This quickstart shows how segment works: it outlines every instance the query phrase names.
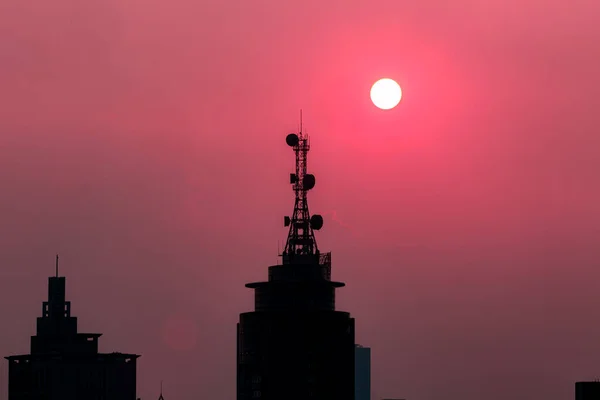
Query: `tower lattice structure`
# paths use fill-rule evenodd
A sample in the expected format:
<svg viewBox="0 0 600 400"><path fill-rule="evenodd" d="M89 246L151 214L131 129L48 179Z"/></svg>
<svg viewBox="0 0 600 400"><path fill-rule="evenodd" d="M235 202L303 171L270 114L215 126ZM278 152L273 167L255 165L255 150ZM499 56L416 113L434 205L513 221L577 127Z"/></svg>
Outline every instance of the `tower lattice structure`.
<svg viewBox="0 0 600 400"><path fill-rule="evenodd" d="M308 136L302 129L302 119L301 119L299 132L287 135L286 142L295 152L296 164L295 173L290 173L290 182L295 194L295 203L293 213L291 218L287 216L284 219L284 225L290 227L284 250L282 254L283 264L323 262L313 231L323 228L323 216L316 214L311 217L307 197L308 191L314 188L316 181L314 175L307 173L307 156L310 149L310 141Z"/></svg>

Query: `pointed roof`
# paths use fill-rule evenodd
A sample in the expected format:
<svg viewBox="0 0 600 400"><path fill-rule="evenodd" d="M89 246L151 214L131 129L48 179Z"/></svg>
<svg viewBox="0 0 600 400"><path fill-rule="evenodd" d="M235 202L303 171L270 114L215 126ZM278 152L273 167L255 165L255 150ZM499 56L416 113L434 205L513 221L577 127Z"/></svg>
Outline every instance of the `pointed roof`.
<svg viewBox="0 0 600 400"><path fill-rule="evenodd" d="M161 380L160 387L160 395L158 399L159 400L164 400L164 398L162 392L162 382Z"/></svg>

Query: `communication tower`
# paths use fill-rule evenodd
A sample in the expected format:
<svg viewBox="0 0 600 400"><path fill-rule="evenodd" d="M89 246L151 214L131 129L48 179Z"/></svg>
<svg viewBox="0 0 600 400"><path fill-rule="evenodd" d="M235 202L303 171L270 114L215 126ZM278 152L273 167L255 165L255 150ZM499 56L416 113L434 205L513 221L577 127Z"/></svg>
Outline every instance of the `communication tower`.
<svg viewBox="0 0 600 400"><path fill-rule="evenodd" d="M292 217L284 216L284 226L289 226L289 231L282 257L283 264L301 264L318 262L320 264L330 264L330 252L321 257L314 234L314 230L320 230L323 226L323 216L316 214L311 217L309 210L307 197L308 191L315 187L316 180L314 175L307 173L307 156L310 149L310 141L308 136L302 129L302 113L300 119L300 128L298 133L291 133L287 135L286 142L294 151L296 160L295 173L290 173L290 182L295 194L295 203Z"/></svg>
<svg viewBox="0 0 600 400"><path fill-rule="evenodd" d="M287 134L286 143L294 150L296 158L296 169L289 177L295 194L293 215L284 217L284 225L290 229L282 255L282 264L268 266L268 281L249 283L245 286L254 290L254 311L242 313L237 328L237 400L250 400L258 398L262 400L313 400L353 399L355 388L355 322L348 312L335 310L335 289L343 287L344 283L331 280L331 253L321 254L317 246L314 231L323 228L323 218L319 215L310 216L307 199L307 192L315 187L315 177L307 172L307 156L310 146L308 136L302 131L302 121L298 133Z"/></svg>

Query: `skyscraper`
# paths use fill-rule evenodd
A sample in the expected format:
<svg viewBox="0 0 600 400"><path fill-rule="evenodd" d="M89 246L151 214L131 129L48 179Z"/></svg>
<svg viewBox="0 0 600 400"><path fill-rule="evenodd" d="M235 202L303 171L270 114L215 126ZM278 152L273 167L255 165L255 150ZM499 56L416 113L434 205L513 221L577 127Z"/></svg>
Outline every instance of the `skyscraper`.
<svg viewBox="0 0 600 400"><path fill-rule="evenodd" d="M77 317L71 316L71 303L65 300L66 278L58 276L58 256L56 276L49 278L48 301L43 302L42 316L37 318L37 334L31 337L31 347L30 354L5 357L9 362L9 400L136 400L136 361L139 355L118 353L102 354L98 352L98 343L99 333L77 333Z"/></svg>
<svg viewBox="0 0 600 400"><path fill-rule="evenodd" d="M335 289L345 285L331 280L331 253L320 253L313 232L323 227L323 218L319 215L310 216L308 209L307 192L315 186L315 176L307 173L307 155L310 145L301 127L299 133L287 135L286 141L296 154L296 171L289 176L295 195L294 215L284 218L284 225L290 227L285 249L281 255L282 263L268 268L268 281L246 284L255 291L255 311L241 314L237 329L237 400L259 399L270 400L354 400L354 320L349 313L335 310Z"/></svg>
<svg viewBox="0 0 600 400"><path fill-rule="evenodd" d="M360 345L356 345L355 352L355 400L370 400L371 396L371 349Z"/></svg>

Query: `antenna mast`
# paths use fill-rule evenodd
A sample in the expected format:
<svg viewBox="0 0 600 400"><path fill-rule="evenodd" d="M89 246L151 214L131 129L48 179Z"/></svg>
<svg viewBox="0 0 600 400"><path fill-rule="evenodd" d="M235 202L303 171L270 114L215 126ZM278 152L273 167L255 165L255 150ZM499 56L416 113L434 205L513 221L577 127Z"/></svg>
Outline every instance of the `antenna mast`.
<svg viewBox="0 0 600 400"><path fill-rule="evenodd" d="M307 155L310 148L310 142L308 136L303 132L302 121L302 109L300 115L300 132L287 135L286 142L294 150L296 158L296 172L290 174L290 183L295 193L295 204L292 218L285 216L284 225L290 227L285 247L282 255L283 264L319 262L319 252L313 230L320 230L323 225L323 218L319 215L310 216L307 199L307 192L315 187L315 176L307 173Z"/></svg>

